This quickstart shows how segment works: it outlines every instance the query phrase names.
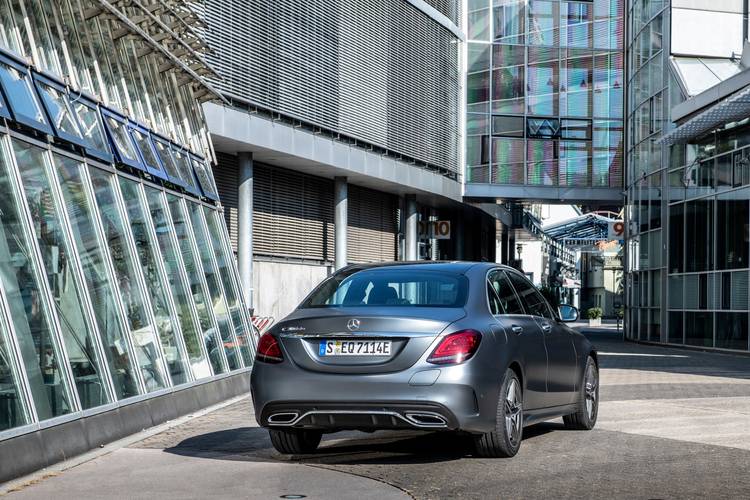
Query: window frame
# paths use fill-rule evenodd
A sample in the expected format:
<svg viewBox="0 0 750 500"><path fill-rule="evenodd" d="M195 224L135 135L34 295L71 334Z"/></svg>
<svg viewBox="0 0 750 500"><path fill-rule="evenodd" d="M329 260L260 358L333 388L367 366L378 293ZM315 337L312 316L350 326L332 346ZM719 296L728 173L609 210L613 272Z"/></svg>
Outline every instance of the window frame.
<svg viewBox="0 0 750 500"><path fill-rule="evenodd" d="M39 122L32 119L25 115L19 113L15 108L13 101L8 98L9 93L2 79L0 79L0 86L4 95L12 120L50 135L54 135L46 108L38 92L33 80L29 66L18 61L10 57L4 53L0 53L0 64L8 66L24 75L24 79L39 110L42 114L44 118L44 123Z"/></svg>
<svg viewBox="0 0 750 500"><path fill-rule="evenodd" d="M557 320L557 316L553 312L552 308L549 304L546 299L537 288L524 275L519 272L505 269L505 271L511 285L516 293L516 295L529 316L552 320ZM542 316L534 314L524 298L518 291L511 278L512 274L523 280L536 293L541 297L542 301L550 315L549 317Z"/></svg>
<svg viewBox="0 0 750 500"><path fill-rule="evenodd" d="M148 173L158 178L169 181L170 180L161 162L161 160L155 148L150 130L134 121L128 119L126 127L132 143L142 164ZM135 131L145 136L148 145L151 149L152 155L156 159L157 165L152 165L147 162L142 150L141 146L135 137Z"/></svg>
<svg viewBox="0 0 750 500"><path fill-rule="evenodd" d="M95 159L109 163L114 163L115 159L105 123L98 103L93 99L88 97L84 94L80 93L75 101L80 103L96 114L104 139L105 147L109 146L107 150L102 150L95 146L91 141L87 141L88 143L85 149L87 155ZM74 110L74 113L80 125L77 115Z"/></svg>
<svg viewBox="0 0 750 500"><path fill-rule="evenodd" d="M49 124L56 136L63 140L73 143L86 149L91 147L90 141L82 135L80 122L73 108L70 100L68 91L64 84L37 72L32 72L32 78L35 89L45 110ZM43 86L51 87L62 94L64 100L71 118L78 130L78 135L61 130L55 125L45 97L46 91Z"/></svg>
<svg viewBox="0 0 750 500"><path fill-rule="evenodd" d="M491 283L490 276L493 272L504 273L505 269L500 267L496 267L488 270L485 277L485 280L492 290L499 302L502 308L502 301L494 288ZM508 277L508 282L511 286L511 290L516 299L523 310L523 314L527 314L527 309L522 301L518 295L509 278ZM504 312L497 315L492 315L496 317L504 315L516 315L519 313L512 313ZM487 303L490 313L492 314L491 308L489 304L489 295L487 298L488 303Z"/></svg>
<svg viewBox="0 0 750 500"><path fill-rule="evenodd" d="M102 117L102 122L109 141L110 147L114 154L114 162L126 165L144 172L149 173L146 167L139 160L139 151L135 144L133 139L128 129L128 121L126 117L108 108L100 106L100 110ZM117 145L117 143L114 139L114 133L111 126L108 121L108 117L116 121L125 128L126 136L131 143L136 159L132 160L125 157Z"/></svg>

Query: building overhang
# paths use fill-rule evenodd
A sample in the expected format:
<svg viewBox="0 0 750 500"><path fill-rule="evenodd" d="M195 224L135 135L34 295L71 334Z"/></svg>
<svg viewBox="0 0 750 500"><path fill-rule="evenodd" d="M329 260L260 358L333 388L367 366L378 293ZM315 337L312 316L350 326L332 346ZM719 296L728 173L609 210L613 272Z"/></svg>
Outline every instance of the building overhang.
<svg viewBox="0 0 750 500"><path fill-rule="evenodd" d="M429 170L322 135L256 114L216 103L210 102L202 105L214 147L218 151L233 154L240 152L252 152L254 161L328 178L343 176L354 184L399 195L417 194L420 202L434 206L451 205L462 201L461 183Z"/></svg>
<svg viewBox="0 0 750 500"><path fill-rule="evenodd" d="M582 187L562 186L501 185L497 184L467 183L463 195L468 198L485 198L534 202L542 202L550 204L566 204L577 203L610 205L614 204L621 206L624 202L624 191L620 188Z"/></svg>

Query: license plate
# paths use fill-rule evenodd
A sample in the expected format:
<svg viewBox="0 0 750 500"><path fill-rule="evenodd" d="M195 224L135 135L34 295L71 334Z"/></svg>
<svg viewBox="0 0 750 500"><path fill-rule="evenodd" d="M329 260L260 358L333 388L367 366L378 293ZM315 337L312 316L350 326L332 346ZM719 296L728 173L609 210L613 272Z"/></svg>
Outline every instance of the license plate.
<svg viewBox="0 0 750 500"><path fill-rule="evenodd" d="M319 356L389 356L391 353L391 341L370 341L364 340L348 341L331 340L327 341L321 341L319 345Z"/></svg>

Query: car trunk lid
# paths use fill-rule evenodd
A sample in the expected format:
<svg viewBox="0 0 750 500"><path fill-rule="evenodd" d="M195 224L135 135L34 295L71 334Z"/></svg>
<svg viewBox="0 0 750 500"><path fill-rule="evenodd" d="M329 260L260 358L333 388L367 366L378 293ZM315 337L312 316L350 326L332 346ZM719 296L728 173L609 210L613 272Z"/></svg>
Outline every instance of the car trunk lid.
<svg viewBox="0 0 750 500"><path fill-rule="evenodd" d="M383 373L403 370L413 365L427 350L435 338L450 324L465 316L463 308L387 307L378 308L377 315L372 307L316 308L298 310L277 327L279 338L285 350L297 365L310 371L334 373ZM364 351L371 349L375 354L338 355L324 352L328 341L360 341L369 343L364 345ZM390 342L390 353L375 352L381 341Z"/></svg>

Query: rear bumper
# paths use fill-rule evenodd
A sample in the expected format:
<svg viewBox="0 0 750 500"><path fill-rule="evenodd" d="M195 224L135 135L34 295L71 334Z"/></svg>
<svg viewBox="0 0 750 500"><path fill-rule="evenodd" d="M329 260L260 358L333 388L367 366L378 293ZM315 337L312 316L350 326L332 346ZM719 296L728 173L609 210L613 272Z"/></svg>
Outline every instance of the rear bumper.
<svg viewBox="0 0 750 500"><path fill-rule="evenodd" d="M269 427L280 428L286 427L325 430L369 430L400 429L453 430L458 429L458 421L451 411L441 405L432 403L421 403L409 404L401 402L386 402L375 404L369 402L335 403L298 402L294 403L271 403L264 406L259 420Z"/></svg>
<svg viewBox="0 0 750 500"><path fill-rule="evenodd" d="M413 382L419 372L439 370L434 365L415 367L407 371L382 374L329 374L303 370L288 361L277 365L258 362L254 365L251 382L256 419L262 427L320 429L325 431L399 429L458 430L470 432L486 432L494 428L497 393L491 379L472 375L465 365L441 367L436 380L431 385L418 385Z"/></svg>

